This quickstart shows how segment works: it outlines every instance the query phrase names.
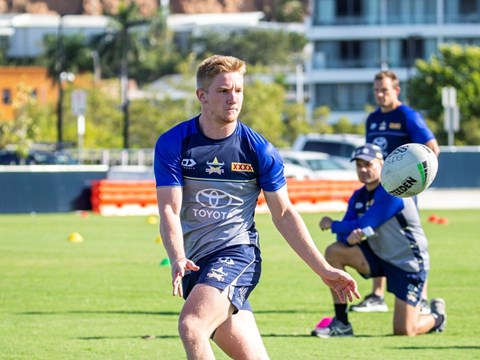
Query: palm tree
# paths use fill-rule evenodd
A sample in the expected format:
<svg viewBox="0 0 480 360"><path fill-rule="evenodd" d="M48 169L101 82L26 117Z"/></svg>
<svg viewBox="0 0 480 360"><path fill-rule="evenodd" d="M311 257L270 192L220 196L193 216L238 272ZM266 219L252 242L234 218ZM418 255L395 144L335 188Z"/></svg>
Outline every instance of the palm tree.
<svg viewBox="0 0 480 360"><path fill-rule="evenodd" d="M124 148L129 149L129 109L128 88L129 64L136 62L141 58L142 47L136 33L131 31L131 28L145 24L149 21L141 18L137 4L134 1L127 4L123 0L119 6L117 14L111 16L111 21L106 33L94 40L94 44L98 47L98 53L103 64L102 69L107 69L107 75L115 73L120 75L121 98L121 108L123 113L124 121L123 137L124 141Z"/></svg>

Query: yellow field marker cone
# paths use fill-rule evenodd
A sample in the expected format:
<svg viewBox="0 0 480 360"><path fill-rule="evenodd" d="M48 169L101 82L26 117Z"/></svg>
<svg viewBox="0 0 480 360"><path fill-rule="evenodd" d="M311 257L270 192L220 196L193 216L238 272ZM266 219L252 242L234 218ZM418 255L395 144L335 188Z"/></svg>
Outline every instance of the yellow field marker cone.
<svg viewBox="0 0 480 360"><path fill-rule="evenodd" d="M155 216L152 215L147 217L147 223L153 225L157 224L158 222L158 218Z"/></svg>
<svg viewBox="0 0 480 360"><path fill-rule="evenodd" d="M75 233L71 233L68 237L68 241L74 243L78 243L83 242L84 239L83 238L78 232L73 232Z"/></svg>

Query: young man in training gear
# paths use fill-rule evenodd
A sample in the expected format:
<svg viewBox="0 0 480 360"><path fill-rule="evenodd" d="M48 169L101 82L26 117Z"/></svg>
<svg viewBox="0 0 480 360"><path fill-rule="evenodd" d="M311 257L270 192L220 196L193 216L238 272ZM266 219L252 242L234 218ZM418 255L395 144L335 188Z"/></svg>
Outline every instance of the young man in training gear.
<svg viewBox="0 0 480 360"><path fill-rule="evenodd" d="M262 189L275 226L293 249L328 286L338 293L342 302L359 296L355 280L347 273L329 265L316 247L302 219L289 200L281 157L276 149L262 136L238 120L243 103L245 62L235 57L215 55L204 60L199 66L196 74L197 84L196 95L201 107L200 114L175 126L160 136L156 144L154 165L160 221L160 233L171 263L173 295L183 296L185 301L179 317L178 328L188 359L214 359L211 339L230 357L236 359L269 359L255 321L248 297L259 281L261 270L261 259L259 235L255 226L254 216L259 194Z"/></svg>
<svg viewBox="0 0 480 360"><path fill-rule="evenodd" d="M319 225L322 230L330 229L337 237L337 241L328 247L325 255L330 264L342 270L347 266L354 268L365 278L383 276L387 277L387 290L395 295L395 304L393 324L393 335L414 336L433 331L444 331L446 324L445 303L443 299L433 299L431 303L431 314L420 314L419 304L426 276L429 260L426 237L421 225L417 207L412 198L398 198L387 193L381 185L380 176L383 163L383 154L378 146L368 143L356 149L351 160L356 162L357 176L364 186L354 192L349 201L345 217L340 221L335 221L326 216L322 218ZM337 294L332 292L335 316L328 326L315 328L311 335L323 338L341 336L353 336L353 329L348 319L347 305L340 302Z"/></svg>
<svg viewBox="0 0 480 360"><path fill-rule="evenodd" d="M375 98L378 108L367 117L365 128L366 132L366 143L371 143L381 147L384 159L399 146L408 143L419 143L428 146L438 156L440 151L436 138L421 114L412 108L402 103L399 97L401 89L399 79L393 71L385 70L377 73L374 78L373 89ZM382 277L372 279L372 291L358 304L350 306L350 311L363 312L385 312L389 310L384 298L386 280ZM421 302L421 313L430 313L427 297L427 287L425 284Z"/></svg>

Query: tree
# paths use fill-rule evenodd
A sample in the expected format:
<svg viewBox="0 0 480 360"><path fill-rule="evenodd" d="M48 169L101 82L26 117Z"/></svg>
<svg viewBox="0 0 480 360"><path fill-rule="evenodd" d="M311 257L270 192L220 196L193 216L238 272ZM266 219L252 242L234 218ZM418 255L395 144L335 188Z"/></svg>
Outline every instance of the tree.
<svg viewBox="0 0 480 360"><path fill-rule="evenodd" d="M140 86L156 80L164 75L171 74L178 72L178 67L183 61L183 60L173 41L173 32L167 26L167 19L163 7L160 7L155 16L150 20L147 31L141 31L138 33L140 45L143 49L141 54L142 56L140 60L129 64L129 71L130 75Z"/></svg>
<svg viewBox="0 0 480 360"><path fill-rule="evenodd" d="M276 21L281 22L295 22L302 23L306 14L306 10L303 5L301 1L295 0L279 0L274 8L274 14Z"/></svg>
<svg viewBox="0 0 480 360"><path fill-rule="evenodd" d="M4 147L9 144L16 144L16 151L20 159L24 159L28 156L29 150L34 140L37 136L40 130L35 120L28 110L36 106L36 100L33 94L33 88L23 83L19 83L17 87L17 92L12 104L14 111L14 120L9 121L5 121L0 124L0 128L2 147Z"/></svg>
<svg viewBox="0 0 480 360"><path fill-rule="evenodd" d="M129 128L130 124L129 113L128 85L129 79L129 64L139 61L142 57L142 47L140 43L136 32L130 30L148 22L141 18L138 6L134 1L127 4L124 0L120 2L117 14L112 16L109 31L103 36L98 39L99 47L99 53L102 64L109 65L101 67L113 70L113 74L119 74L121 87L121 108L123 115L123 147L129 149Z"/></svg>
<svg viewBox="0 0 480 360"><path fill-rule="evenodd" d="M62 34L62 52L63 62L62 66L59 66L59 51L58 36L50 34L43 39L44 54L40 58L40 63L48 68L48 74L54 83L58 83L61 71L70 72L75 74L87 72L91 72L93 66L92 61L91 52L89 48L87 40L83 34L75 34L66 36Z"/></svg>
<svg viewBox="0 0 480 360"><path fill-rule="evenodd" d="M409 88L411 92L411 105L424 111L428 122L441 144L447 144L447 134L444 130L443 123L443 111L441 95L443 87L450 86L457 88L457 103L460 110L460 130L455 136L455 145L475 145L480 143L480 46L442 45L438 55L433 55L429 61L420 60L416 61L416 75L409 81Z"/></svg>
<svg viewBox="0 0 480 360"><path fill-rule="evenodd" d="M190 101L189 99L174 100L169 98L159 100L147 99L143 100L139 100L132 102L131 113L133 121L131 131L132 147L141 148L153 148L160 134L161 134L180 122L188 119L196 115L200 110L195 97L195 102L193 107L188 105Z"/></svg>
<svg viewBox="0 0 480 360"><path fill-rule="evenodd" d="M192 47L195 48L199 58L203 58L215 54L232 55L240 58L246 61L248 65L262 65L266 66L279 65L290 65L294 56L303 51L307 41L304 35L293 32L280 31L274 30L249 30L229 33L230 32L209 31L204 33L200 36L191 39Z"/></svg>

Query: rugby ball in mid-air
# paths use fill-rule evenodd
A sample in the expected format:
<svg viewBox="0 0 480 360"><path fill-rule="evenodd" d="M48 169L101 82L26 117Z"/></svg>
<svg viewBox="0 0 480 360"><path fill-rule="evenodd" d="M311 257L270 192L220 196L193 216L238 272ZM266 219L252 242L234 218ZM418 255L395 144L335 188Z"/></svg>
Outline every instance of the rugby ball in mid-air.
<svg viewBox="0 0 480 360"><path fill-rule="evenodd" d="M418 195L429 187L435 178L438 168L438 159L434 152L428 147L422 144L414 143L409 143L400 146L390 153L385 160L381 173L381 183L385 190L392 195L404 198Z"/></svg>

